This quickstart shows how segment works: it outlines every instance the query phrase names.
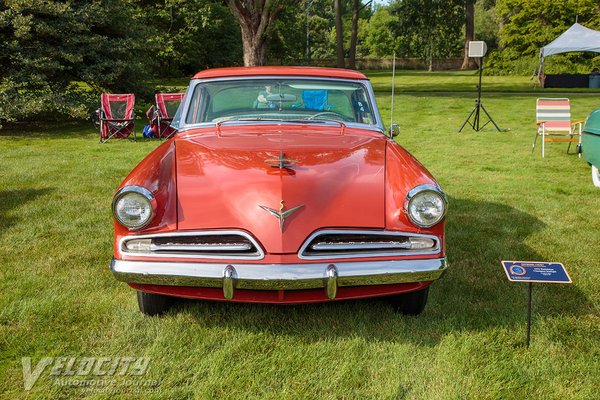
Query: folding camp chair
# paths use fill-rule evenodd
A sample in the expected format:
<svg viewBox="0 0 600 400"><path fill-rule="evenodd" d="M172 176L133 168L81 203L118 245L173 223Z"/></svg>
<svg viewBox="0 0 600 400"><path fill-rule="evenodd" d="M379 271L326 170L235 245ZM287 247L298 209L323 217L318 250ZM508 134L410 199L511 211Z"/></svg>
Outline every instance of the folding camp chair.
<svg viewBox="0 0 600 400"><path fill-rule="evenodd" d="M545 154L545 142L568 142L567 154L569 151L572 143L577 143L577 149L579 154L581 146L582 121L571 122L570 101L566 98L538 98L536 102L536 119L537 129L532 148L533 154L538 136L542 136L542 158Z"/></svg>
<svg viewBox="0 0 600 400"><path fill-rule="evenodd" d="M184 93L173 93L165 94L157 93L155 96L155 104L147 111L146 115L155 133L156 137L164 138L168 138L175 134L176 130L170 125L184 97Z"/></svg>
<svg viewBox="0 0 600 400"><path fill-rule="evenodd" d="M327 102L328 98L328 90L304 90L302 93L302 103L293 105L292 108L297 108L303 106L304 109L320 111L325 110L329 110L335 108L335 107Z"/></svg>
<svg viewBox="0 0 600 400"><path fill-rule="evenodd" d="M134 118L134 107L135 99L134 94L101 94L101 108L96 111L100 122L100 143L104 143L113 138L128 138L133 133L135 142Z"/></svg>

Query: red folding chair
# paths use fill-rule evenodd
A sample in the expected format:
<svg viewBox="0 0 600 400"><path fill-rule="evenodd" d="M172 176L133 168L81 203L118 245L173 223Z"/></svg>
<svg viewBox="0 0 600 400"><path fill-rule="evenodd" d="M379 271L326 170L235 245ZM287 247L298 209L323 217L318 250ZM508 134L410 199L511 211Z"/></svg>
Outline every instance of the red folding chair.
<svg viewBox="0 0 600 400"><path fill-rule="evenodd" d="M170 125L184 97L184 93L157 93L155 96L155 104L150 108L146 114L149 121L157 137L164 138L168 138L175 134L176 130Z"/></svg>
<svg viewBox="0 0 600 400"><path fill-rule="evenodd" d="M134 140L136 140L134 125L134 110L135 98L134 94L101 94L101 108L97 111L100 124L100 143L104 143L113 138L128 138L133 132Z"/></svg>

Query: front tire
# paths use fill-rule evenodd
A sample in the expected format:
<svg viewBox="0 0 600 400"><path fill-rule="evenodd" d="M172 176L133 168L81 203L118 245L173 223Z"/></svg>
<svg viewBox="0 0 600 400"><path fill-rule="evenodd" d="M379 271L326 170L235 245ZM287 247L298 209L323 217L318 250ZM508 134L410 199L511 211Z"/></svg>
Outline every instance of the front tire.
<svg viewBox="0 0 600 400"><path fill-rule="evenodd" d="M427 288L391 297L391 301L396 311L402 314L414 316L418 315L422 313L426 305L429 291L429 286Z"/></svg>
<svg viewBox="0 0 600 400"><path fill-rule="evenodd" d="M600 172L597 166L593 165L592 166L592 179L594 186L595 186L600 188Z"/></svg>
<svg viewBox="0 0 600 400"><path fill-rule="evenodd" d="M137 297L139 309L143 314L150 316L161 315L165 313L170 309L174 302L174 300L172 297L161 295L143 292L144 291L137 291Z"/></svg>

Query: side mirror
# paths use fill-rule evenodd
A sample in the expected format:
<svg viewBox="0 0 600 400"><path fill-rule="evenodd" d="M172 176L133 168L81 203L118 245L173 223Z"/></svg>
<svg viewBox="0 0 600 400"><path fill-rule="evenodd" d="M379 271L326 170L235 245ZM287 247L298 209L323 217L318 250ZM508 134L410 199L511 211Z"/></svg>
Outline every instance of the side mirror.
<svg viewBox="0 0 600 400"><path fill-rule="evenodd" d="M389 129L389 134L392 136L390 137L395 137L399 135L400 131L400 126L397 124L392 124L390 128Z"/></svg>

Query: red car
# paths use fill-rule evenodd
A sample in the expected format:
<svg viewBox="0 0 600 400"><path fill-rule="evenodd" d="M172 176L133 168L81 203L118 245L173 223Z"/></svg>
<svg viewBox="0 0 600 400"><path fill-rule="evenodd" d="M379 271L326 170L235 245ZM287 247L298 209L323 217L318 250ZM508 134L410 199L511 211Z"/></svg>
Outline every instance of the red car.
<svg viewBox="0 0 600 400"><path fill-rule="evenodd" d="M401 313L416 315L424 310L430 284L446 270L444 220L448 200L436 181L418 161L392 139L396 126L386 135L369 80L361 72L339 69L299 67L257 67L204 70L194 76L173 124L179 132L142 160L123 182L111 205L115 220L114 258L110 267L116 278L137 289L140 311L150 315L160 314L169 309L174 297L224 301L293 304L388 296Z"/></svg>

